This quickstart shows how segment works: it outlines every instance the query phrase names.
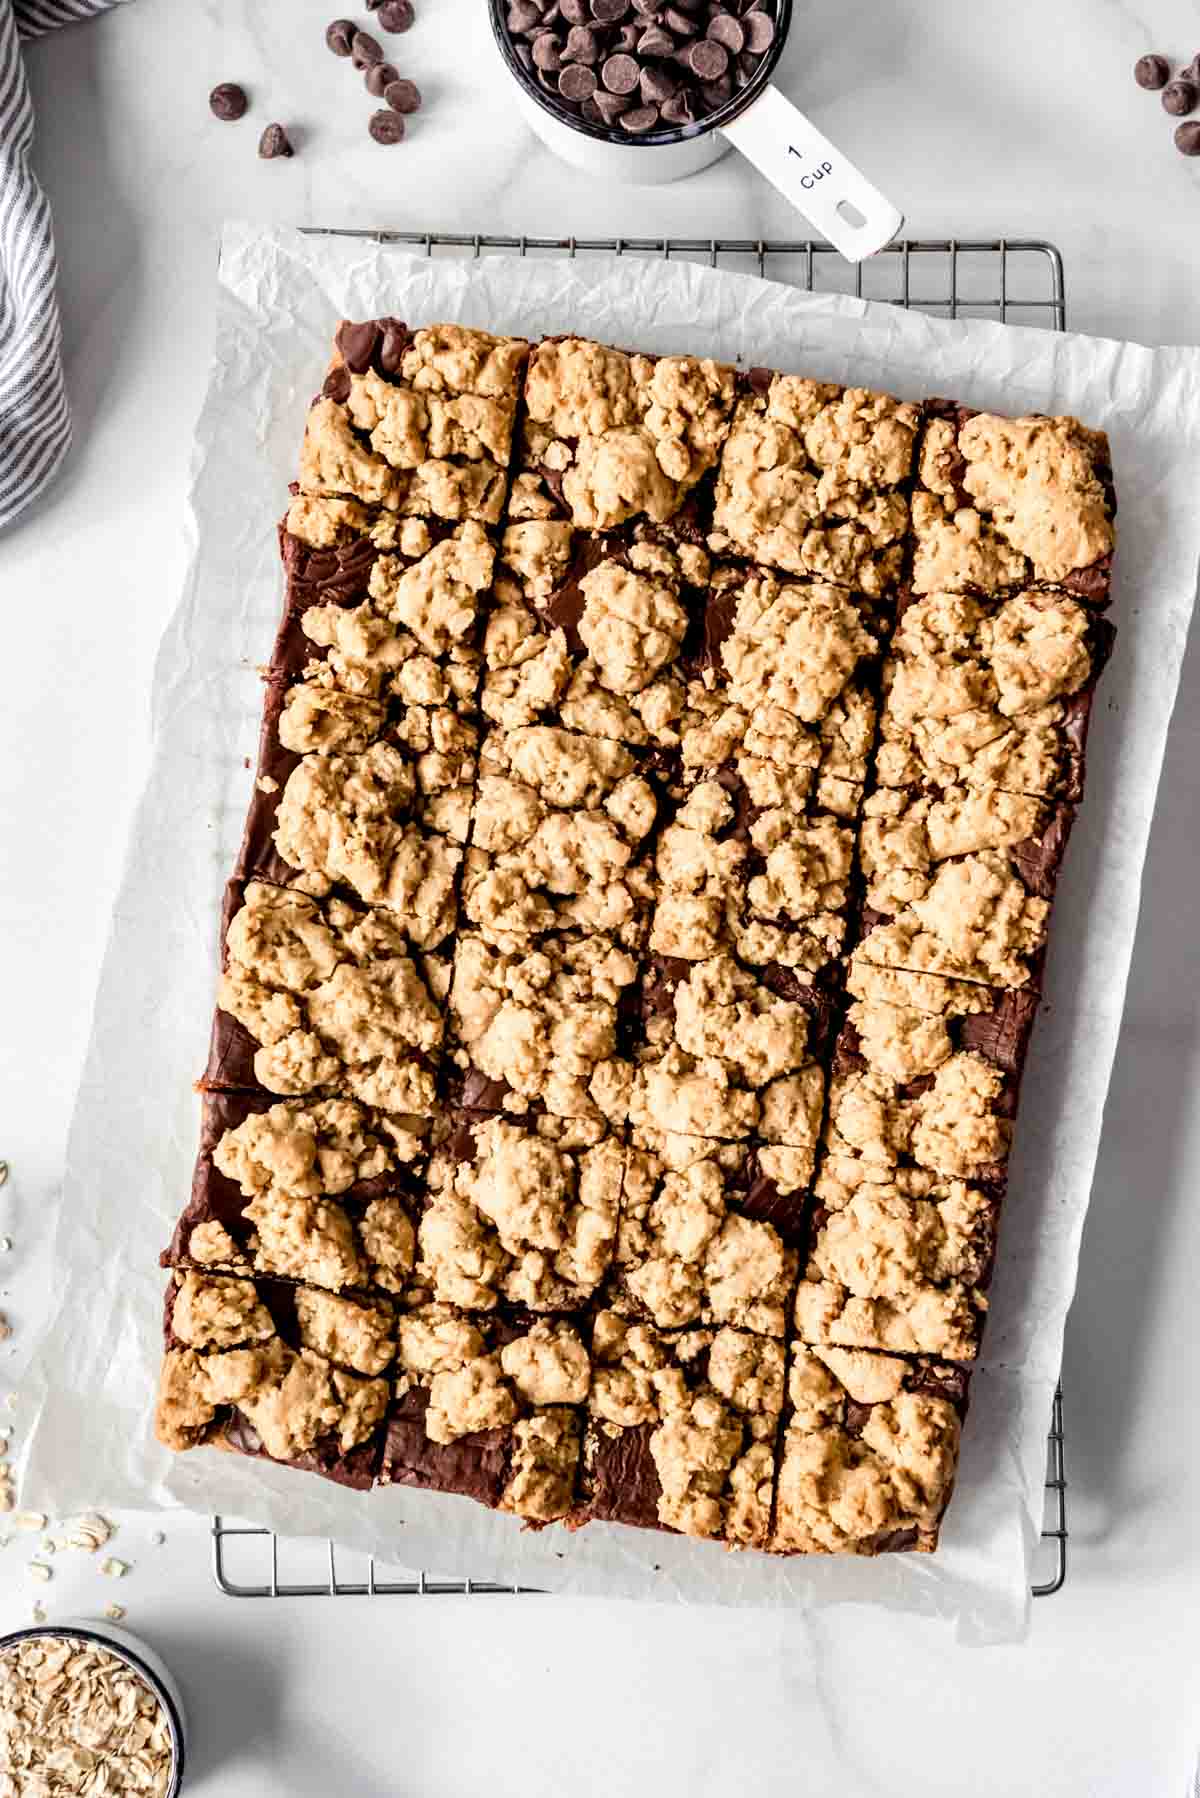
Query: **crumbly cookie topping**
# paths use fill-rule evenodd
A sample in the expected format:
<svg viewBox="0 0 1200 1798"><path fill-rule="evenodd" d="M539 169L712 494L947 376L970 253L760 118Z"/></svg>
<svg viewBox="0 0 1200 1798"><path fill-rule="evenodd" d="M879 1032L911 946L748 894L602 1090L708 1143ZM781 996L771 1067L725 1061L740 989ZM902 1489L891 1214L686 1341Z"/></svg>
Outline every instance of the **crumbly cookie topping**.
<svg viewBox="0 0 1200 1798"><path fill-rule="evenodd" d="M197 1355L192 1349L169 1350L164 1360L156 1419L158 1438L169 1448L188 1448L204 1438L225 1408L234 1408L253 1426L267 1454L276 1460L291 1460L310 1451L323 1437L332 1436L343 1454L368 1438L382 1420L389 1396L386 1381L362 1379L337 1369L313 1350L293 1351L277 1337L264 1346Z"/></svg>

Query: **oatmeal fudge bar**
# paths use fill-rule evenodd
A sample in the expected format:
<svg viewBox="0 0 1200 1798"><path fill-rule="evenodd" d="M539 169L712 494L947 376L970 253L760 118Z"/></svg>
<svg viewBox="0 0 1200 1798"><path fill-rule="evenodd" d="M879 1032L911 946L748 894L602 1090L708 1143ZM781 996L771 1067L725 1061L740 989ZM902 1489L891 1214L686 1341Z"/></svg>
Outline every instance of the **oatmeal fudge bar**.
<svg viewBox="0 0 1200 1798"><path fill-rule="evenodd" d="M345 1099L280 1101L246 1094L215 1094L205 1097L200 1148L189 1202L162 1257L163 1265L243 1276L269 1276L335 1292L377 1292L411 1300L416 1291L417 1225L425 1200L424 1143L404 1122Z"/></svg>
<svg viewBox="0 0 1200 1798"><path fill-rule="evenodd" d="M592 1377L582 1475L583 1499L574 1522L610 1521L715 1540L731 1548L764 1548L770 1526L774 1446L784 1394L784 1349L780 1342L731 1327L666 1334L603 1310L596 1317L591 1340Z"/></svg>
<svg viewBox="0 0 1200 1798"><path fill-rule="evenodd" d="M538 1526L567 1516L574 1506L583 1433L583 1405L590 1385L590 1357L583 1338L572 1322L531 1318L518 1312L482 1317L443 1303L432 1303L401 1316L398 1326L398 1378L389 1412L379 1483L461 1494L489 1507L511 1512Z"/></svg>
<svg viewBox="0 0 1200 1798"><path fill-rule="evenodd" d="M420 1221L418 1274L438 1301L476 1312L492 1311L503 1301L536 1312L576 1311L594 1293L609 1266L615 1248L627 1155L621 1139L599 1122L543 1116L520 1122L499 1116L463 1113L452 1116L446 1141L436 1149L428 1170L428 1202Z"/></svg>
<svg viewBox="0 0 1200 1798"><path fill-rule="evenodd" d="M278 1095L347 1095L387 1112L430 1117L436 1106L436 1071L444 1038L444 1005L450 979L450 961L417 954L393 911L354 906L342 899L316 900L299 890L256 881L234 881L227 888L222 971L205 1088L259 1090Z"/></svg>
<svg viewBox="0 0 1200 1798"><path fill-rule="evenodd" d="M715 553L740 556L796 574L810 575L878 597L893 594L901 581L920 408L880 394L757 369L751 371L721 454L709 544Z"/></svg>
<svg viewBox="0 0 1200 1798"><path fill-rule="evenodd" d="M393 318L338 325L334 355L321 392L309 411L300 458L299 489L306 498L353 499L366 506L411 516L495 524L502 515L521 377L528 353L527 343L448 323L412 330Z"/></svg>
<svg viewBox="0 0 1200 1798"><path fill-rule="evenodd" d="M1082 797L1087 733L1096 686L1116 634L1111 625L1063 589L1028 589L991 599L960 592L933 592L903 607L883 675L883 700L875 775L879 786L895 788L962 785L1072 801Z"/></svg>
<svg viewBox="0 0 1200 1798"><path fill-rule="evenodd" d="M662 525L672 520L691 536L697 534L687 501L716 463L730 425L736 394L735 371L710 360L686 356L633 355L586 339L565 337L542 340L530 354L524 387L524 407L508 521L555 518L588 530L606 531L640 518Z"/></svg>
<svg viewBox="0 0 1200 1798"><path fill-rule="evenodd" d="M712 1141L647 1129L635 1131L628 1155L614 1263L604 1285L603 1301L614 1311L665 1330L698 1323L734 1326L782 1339L798 1267L797 1249L804 1213L803 1201L784 1207L775 1189L764 1192L755 1155L747 1145ZM774 1222L760 1214L767 1208Z"/></svg>
<svg viewBox="0 0 1200 1798"><path fill-rule="evenodd" d="M370 1488L378 1468L390 1388L384 1374L395 1355L396 1319L389 1305L271 1281L244 1279L190 1271L173 1275L167 1292L164 1320L165 1349L156 1416L158 1439L176 1451L209 1445L283 1462L359 1489Z"/></svg>
<svg viewBox="0 0 1200 1798"><path fill-rule="evenodd" d="M577 931L511 939L504 948L477 931L461 930L455 940L449 998L447 1053L449 1083L458 1104L467 1110L497 1112L516 1117L544 1114L565 1118L606 1118L615 1125L626 1116L634 1072L632 1054L638 1031L639 961L614 937Z"/></svg>
<svg viewBox="0 0 1200 1798"><path fill-rule="evenodd" d="M1034 584L1060 585L1094 606L1108 603L1115 536L1113 520L1116 508L1107 438L1071 417L1007 417L971 411L948 402L930 401L912 500L913 557L912 586L916 594L962 590L993 594Z"/></svg>
<svg viewBox="0 0 1200 1798"><path fill-rule="evenodd" d="M845 1348L796 1346L792 1349L787 1384L787 1407L769 1548L780 1553L847 1553L865 1555L900 1550L933 1551L955 1480L962 1421L966 1411L969 1377L964 1370L926 1357L910 1360Z"/></svg>

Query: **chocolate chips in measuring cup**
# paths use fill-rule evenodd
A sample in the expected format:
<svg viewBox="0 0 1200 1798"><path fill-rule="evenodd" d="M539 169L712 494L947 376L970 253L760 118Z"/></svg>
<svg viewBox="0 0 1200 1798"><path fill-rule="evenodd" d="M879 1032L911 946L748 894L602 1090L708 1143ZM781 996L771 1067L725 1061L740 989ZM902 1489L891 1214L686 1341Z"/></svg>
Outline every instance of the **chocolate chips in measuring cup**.
<svg viewBox="0 0 1200 1798"><path fill-rule="evenodd" d="M678 0L665 5L658 0L512 0L506 22L516 57L542 89L588 123L633 135L698 122L719 108L750 81L776 38L775 0Z"/></svg>

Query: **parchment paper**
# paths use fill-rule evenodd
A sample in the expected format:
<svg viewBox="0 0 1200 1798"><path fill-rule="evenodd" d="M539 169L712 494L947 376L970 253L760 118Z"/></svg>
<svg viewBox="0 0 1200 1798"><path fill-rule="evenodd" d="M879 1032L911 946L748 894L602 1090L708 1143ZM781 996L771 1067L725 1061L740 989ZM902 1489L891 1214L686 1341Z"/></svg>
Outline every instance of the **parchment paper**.
<svg viewBox="0 0 1200 1798"><path fill-rule="evenodd" d="M1147 836L1196 583L1200 527L1200 351L1141 347L974 321L950 322L676 262L415 258L394 248L233 224L226 229L220 264L215 358L195 448L190 575L160 652L154 683L155 748L148 788L136 816L69 1144L55 1259L56 1300L31 1374L37 1421L24 1456L23 1501L54 1513L94 1504L221 1510L295 1534L327 1535L395 1563L577 1592L731 1603L819 1605L853 1599L952 1618L968 1640L1016 1639L1027 1626L1030 1560L1041 1521L1046 1429L1128 974ZM451 319L527 335L568 330L651 350L686 350L919 396L940 393L981 408L1072 412L1110 432L1121 507L1114 615L1121 631L1094 720L1087 798L1058 893L1047 998L1027 1075L984 1358L975 1377L958 1486L937 1555L778 1561L613 1525L533 1533L460 1499L393 1489L365 1495L210 1449L175 1458L153 1443L149 1419L160 1350L162 1275L156 1261L187 1194L199 1119L193 1083L202 1064L214 993L219 902L249 799L261 692L254 666L266 658L282 597L274 531L336 318L385 313L418 322Z"/></svg>

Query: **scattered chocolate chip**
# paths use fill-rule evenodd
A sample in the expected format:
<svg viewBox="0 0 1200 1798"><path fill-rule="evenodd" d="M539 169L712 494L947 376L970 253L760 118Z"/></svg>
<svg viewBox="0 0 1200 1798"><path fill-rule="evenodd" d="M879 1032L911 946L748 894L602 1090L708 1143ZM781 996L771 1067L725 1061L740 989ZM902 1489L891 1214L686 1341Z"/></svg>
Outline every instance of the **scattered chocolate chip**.
<svg viewBox="0 0 1200 1798"><path fill-rule="evenodd" d="M707 38L693 44L688 51L688 63L694 73L704 83L715 83L728 71L729 55L724 46Z"/></svg>
<svg viewBox="0 0 1200 1798"><path fill-rule="evenodd" d="M1147 54L1138 59L1134 67L1134 78L1139 86L1148 90L1158 90L1165 87L1169 78L1169 65L1166 58L1157 54Z"/></svg>
<svg viewBox="0 0 1200 1798"><path fill-rule="evenodd" d="M653 129L659 123L659 112L657 106L649 105L636 108L621 115L620 122L622 129L633 134L640 134Z"/></svg>
<svg viewBox="0 0 1200 1798"><path fill-rule="evenodd" d="M415 13L412 0L383 0L377 14L379 24L387 33L398 34L408 31L414 23Z"/></svg>
<svg viewBox="0 0 1200 1798"><path fill-rule="evenodd" d="M209 98L209 105L214 115L220 120L228 122L235 121L243 117L248 107L248 100L245 90L237 83L220 83L212 89Z"/></svg>
<svg viewBox="0 0 1200 1798"><path fill-rule="evenodd" d="M755 10L746 15L744 23L746 49L754 53L760 55L766 52L775 40L776 28L774 19L764 12Z"/></svg>
<svg viewBox="0 0 1200 1798"><path fill-rule="evenodd" d="M345 58L350 57L357 28L351 19L340 18L332 21L326 29L325 36L326 45L335 55Z"/></svg>
<svg viewBox="0 0 1200 1798"><path fill-rule="evenodd" d="M1194 110L1197 104L1198 90L1195 84L1190 81L1178 78L1169 82L1162 92L1161 98L1164 109L1173 116L1182 116Z"/></svg>
<svg viewBox="0 0 1200 1798"><path fill-rule="evenodd" d="M565 60L590 65L594 64L599 58L599 43L594 31L585 25L574 25L567 35L564 53Z"/></svg>
<svg viewBox="0 0 1200 1798"><path fill-rule="evenodd" d="M351 391L351 379L350 370L344 366L340 366L330 371L322 386L322 395L340 404L347 400Z"/></svg>
<svg viewBox="0 0 1200 1798"><path fill-rule="evenodd" d="M383 97L388 86L398 81L400 72L390 63L385 61L373 64L367 70L365 76L365 88L373 97Z"/></svg>
<svg viewBox="0 0 1200 1798"><path fill-rule="evenodd" d="M412 114L420 109L422 102L421 92L414 82L404 77L388 84L384 91L383 97L390 108L400 114Z"/></svg>
<svg viewBox="0 0 1200 1798"><path fill-rule="evenodd" d="M706 35L708 39L721 45L733 56L739 55L745 46L745 30L737 18L730 14L718 12L708 23Z"/></svg>
<svg viewBox="0 0 1200 1798"><path fill-rule="evenodd" d="M597 85L597 79L593 70L582 63L573 63L564 68L559 75L558 86L559 93L568 100L580 102L591 99L595 93Z"/></svg>
<svg viewBox="0 0 1200 1798"><path fill-rule="evenodd" d="M336 346L346 365L353 373L362 374L370 367L378 334L376 321L369 320L364 322L344 321L339 325L335 334Z"/></svg>
<svg viewBox="0 0 1200 1798"><path fill-rule="evenodd" d="M403 141L406 129L404 119L401 114L390 107L373 112L368 125L369 135L377 142L384 145L393 145Z"/></svg>
<svg viewBox="0 0 1200 1798"><path fill-rule="evenodd" d="M259 156L264 159L289 158L294 155L294 150L284 127L278 123L269 123L263 132L259 142L258 151Z"/></svg>
<svg viewBox="0 0 1200 1798"><path fill-rule="evenodd" d="M1191 121L1179 125L1174 132L1174 139L1177 149L1186 156L1200 156L1200 122Z"/></svg>
<svg viewBox="0 0 1200 1798"><path fill-rule="evenodd" d="M382 336L378 349L376 359L381 370L386 374L394 374L399 371L403 354L408 342L408 331L401 321L389 318L381 321Z"/></svg>
<svg viewBox="0 0 1200 1798"><path fill-rule="evenodd" d="M622 95L632 93L638 85L641 71L635 58L627 54L620 53L610 57L605 61L601 73L603 84L610 92Z"/></svg>
<svg viewBox="0 0 1200 1798"><path fill-rule="evenodd" d="M356 30L352 43L351 55L354 66L360 70L364 70L374 64L384 60L384 53L377 39L368 33Z"/></svg>

